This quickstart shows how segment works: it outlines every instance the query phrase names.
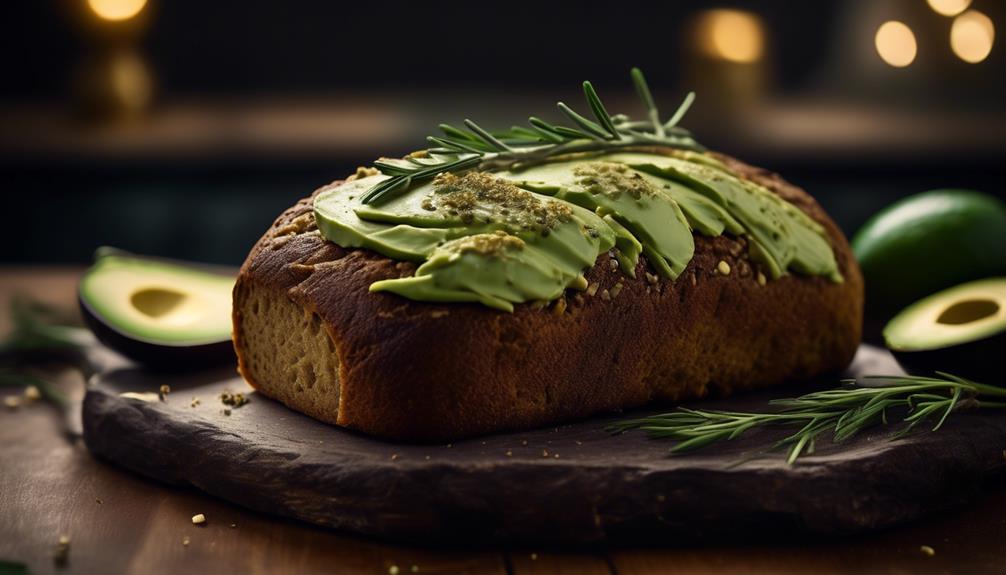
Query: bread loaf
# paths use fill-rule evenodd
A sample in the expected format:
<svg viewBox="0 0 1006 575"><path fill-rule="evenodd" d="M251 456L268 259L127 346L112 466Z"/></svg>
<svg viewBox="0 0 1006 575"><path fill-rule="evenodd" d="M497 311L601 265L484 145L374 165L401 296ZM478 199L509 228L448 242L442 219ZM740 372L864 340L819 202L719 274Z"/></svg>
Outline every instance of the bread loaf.
<svg viewBox="0 0 1006 575"><path fill-rule="evenodd" d="M809 379L844 367L852 360L861 335L863 282L844 235L809 195L774 174L716 154L735 174L761 184L824 226L844 281L790 274L768 281L751 260L744 235L695 236L695 256L674 281L651 274L645 256L639 259L634 279L621 272L611 253L603 253L585 275L589 287L583 291L570 290L554 302L519 304L511 314L473 303L437 303L413 301L391 293L373 293L367 288L376 281L413 275L417 264L393 260L367 249L341 247L320 236L309 197L283 213L252 250L242 268L234 292L234 340L242 376L261 393L316 419L378 436L402 440L449 440L480 434L539 426L655 402L679 402Z"/></svg>

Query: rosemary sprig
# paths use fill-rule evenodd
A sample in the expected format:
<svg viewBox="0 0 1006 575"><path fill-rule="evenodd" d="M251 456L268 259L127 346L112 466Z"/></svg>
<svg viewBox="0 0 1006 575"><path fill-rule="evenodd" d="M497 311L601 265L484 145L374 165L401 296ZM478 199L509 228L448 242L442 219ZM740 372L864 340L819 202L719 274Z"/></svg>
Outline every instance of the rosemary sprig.
<svg viewBox="0 0 1006 575"><path fill-rule="evenodd" d="M788 448L787 462L791 464L804 454L813 454L817 438L827 433L835 444L847 440L865 429L889 423L888 414L893 410L905 413L898 422L902 424L894 436L904 435L926 421L935 421L932 431L939 430L952 412L967 408L1006 409L1006 401L993 401L989 399L1006 399L1006 388L979 383L938 371L938 378L911 376L870 376L856 380L843 380L841 387L811 393L795 398L773 400L769 403L781 408L774 412L743 412L681 408L673 412L619 422L607 428L615 434L631 430L643 430L652 438L678 441L669 451L676 453L695 450L720 441L731 440L754 428L775 426L796 427L796 431L775 443L772 448Z"/></svg>
<svg viewBox="0 0 1006 575"><path fill-rule="evenodd" d="M648 121L634 121L624 114L610 115L590 81L583 82L583 92L593 119L580 114L561 101L557 103L558 110L571 122L572 126L550 123L537 117L529 117L529 127L516 126L504 132L492 133L469 119L464 120L465 129L441 123L442 136L428 136L428 141L433 147L401 159L382 158L373 163L377 169L391 177L375 185L362 196L361 203L368 204L392 198L405 191L413 184L430 179L441 173L462 171L470 169L506 169L517 165L540 162L552 157L573 153L611 150L635 146L661 146L679 149L703 150L686 129L677 126L695 98L691 92L668 121L663 123L642 72L635 67L631 74L637 93L647 109Z"/></svg>

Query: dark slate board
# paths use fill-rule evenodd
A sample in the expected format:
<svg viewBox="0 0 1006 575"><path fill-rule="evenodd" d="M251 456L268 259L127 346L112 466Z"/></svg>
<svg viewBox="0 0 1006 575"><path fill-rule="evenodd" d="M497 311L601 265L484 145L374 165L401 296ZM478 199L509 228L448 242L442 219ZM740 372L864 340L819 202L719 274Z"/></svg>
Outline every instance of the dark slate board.
<svg viewBox="0 0 1006 575"><path fill-rule="evenodd" d="M495 542L574 543L622 539L667 541L790 533L849 534L885 528L964 503L979 494L983 480L1006 467L1006 416L976 413L956 413L939 433L920 433L892 441L882 429L841 446L820 445L816 454L788 467L779 453L763 454L758 448L774 437L765 433L691 455L668 457L666 444L635 433L611 437L603 428L616 417L597 418L568 425L436 445L388 443L322 424L254 393L249 404L224 416L218 396L223 390L248 391L231 369L193 375L153 375L134 369L118 369L95 377L85 398L83 416L86 443L94 454L144 475L172 484L189 484L245 507L358 533L398 539ZM864 345L848 375L901 373L891 357L884 351ZM763 409L766 399L807 392L808 385L701 403L702 407ZM172 387L163 403L155 394L162 383ZM189 406L193 396L202 400L198 407Z"/></svg>

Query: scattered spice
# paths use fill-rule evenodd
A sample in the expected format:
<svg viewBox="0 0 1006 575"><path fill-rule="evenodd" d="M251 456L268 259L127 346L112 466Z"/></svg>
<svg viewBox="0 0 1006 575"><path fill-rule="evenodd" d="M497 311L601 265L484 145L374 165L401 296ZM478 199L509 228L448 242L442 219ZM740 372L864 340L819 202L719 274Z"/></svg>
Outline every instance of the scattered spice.
<svg viewBox="0 0 1006 575"><path fill-rule="evenodd" d="M228 416L232 415L231 414L231 410L230 408L226 408L222 410L223 415Z"/></svg>
<svg viewBox="0 0 1006 575"><path fill-rule="evenodd" d="M231 523L229 527L233 529L237 527L236 523Z"/></svg>
<svg viewBox="0 0 1006 575"><path fill-rule="evenodd" d="M160 386L158 394L160 400L165 402L166 396L170 394L171 390L170 385L164 384Z"/></svg>
<svg viewBox="0 0 1006 575"><path fill-rule="evenodd" d="M53 553L53 560L58 565L65 565L67 562L69 557L70 543L70 537L64 534L59 536L58 541Z"/></svg>
<svg viewBox="0 0 1006 575"><path fill-rule="evenodd" d="M250 400L242 393L233 393L226 391L220 395L220 399L223 404L236 408L246 405Z"/></svg>
<svg viewBox="0 0 1006 575"><path fill-rule="evenodd" d="M511 457L512 455L512 450L507 450L505 453L506 456Z"/></svg>
<svg viewBox="0 0 1006 575"><path fill-rule="evenodd" d="M201 400L197 397L193 397L190 403L190 407L194 408L200 405L201 404Z"/></svg>
<svg viewBox="0 0 1006 575"><path fill-rule="evenodd" d="M610 301L611 297L610 293L608 289L604 289L601 293L601 299L605 301Z"/></svg>
<svg viewBox="0 0 1006 575"><path fill-rule="evenodd" d="M101 505L103 502L101 498L96 498L95 500L97 504Z"/></svg>
<svg viewBox="0 0 1006 575"><path fill-rule="evenodd" d="M11 395L13 396L8 396L4 398L4 405L11 410L16 409L20 406L21 402L20 397Z"/></svg>
<svg viewBox="0 0 1006 575"><path fill-rule="evenodd" d="M937 553L933 547L926 545L921 545L920 548L920 552L927 556L932 557Z"/></svg>
<svg viewBox="0 0 1006 575"><path fill-rule="evenodd" d="M202 525L206 523L206 519L205 515L200 513L192 516L191 520L193 524L198 525Z"/></svg>
<svg viewBox="0 0 1006 575"><path fill-rule="evenodd" d="M394 461L398 459L399 458L399 454L396 453L391 455L391 460Z"/></svg>

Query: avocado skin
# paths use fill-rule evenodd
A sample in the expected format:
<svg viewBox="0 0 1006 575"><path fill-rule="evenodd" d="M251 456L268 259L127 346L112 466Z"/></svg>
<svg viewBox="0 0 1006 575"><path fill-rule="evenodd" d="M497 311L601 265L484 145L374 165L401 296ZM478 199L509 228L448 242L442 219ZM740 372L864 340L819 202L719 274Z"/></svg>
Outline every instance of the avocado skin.
<svg viewBox="0 0 1006 575"><path fill-rule="evenodd" d="M969 379L979 383L995 385L1006 385L1006 372L1001 363L1001 358L1006 351L1006 330L990 337L957 345L936 349L905 351L889 349L905 371L913 375L932 377L938 371Z"/></svg>
<svg viewBox="0 0 1006 575"><path fill-rule="evenodd" d="M926 192L903 199L876 214L858 231L852 241L852 247L864 274L866 289L866 311L868 322L878 328L903 308L926 296L952 286L987 277L1006 275L1006 204L994 197L980 192L964 190L940 189Z"/></svg>
<svg viewBox="0 0 1006 575"><path fill-rule="evenodd" d="M232 341L228 339L210 343L190 346L168 346L136 339L116 330L109 325L91 309L83 297L78 293L78 302L84 322L101 343L134 361L155 371L172 372L194 371L200 369L230 363L236 365L237 360Z"/></svg>

